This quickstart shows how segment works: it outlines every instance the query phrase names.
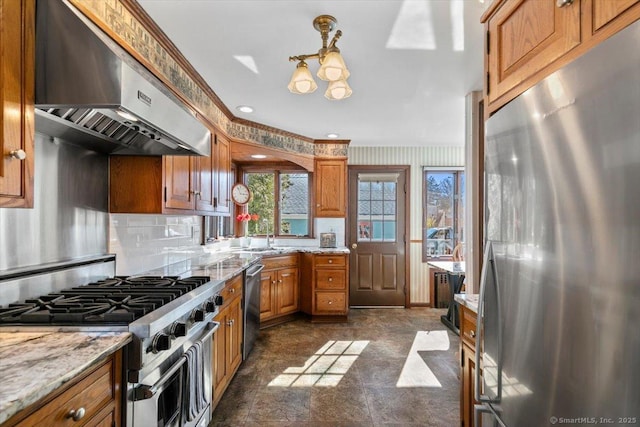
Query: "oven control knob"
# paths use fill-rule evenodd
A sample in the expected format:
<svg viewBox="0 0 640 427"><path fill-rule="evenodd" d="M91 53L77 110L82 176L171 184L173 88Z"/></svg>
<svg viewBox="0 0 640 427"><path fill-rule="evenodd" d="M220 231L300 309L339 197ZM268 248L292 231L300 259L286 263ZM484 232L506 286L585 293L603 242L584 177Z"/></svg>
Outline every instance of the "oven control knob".
<svg viewBox="0 0 640 427"><path fill-rule="evenodd" d="M185 323L181 322L175 322L171 327L171 335L175 337L182 337L186 336L187 329L187 325Z"/></svg>
<svg viewBox="0 0 640 427"><path fill-rule="evenodd" d="M170 336L162 333L157 333L154 337L151 344L151 349L153 353L157 353L161 351L167 350L170 348L171 344L170 340Z"/></svg>
<svg viewBox="0 0 640 427"><path fill-rule="evenodd" d="M199 322L204 321L205 314L203 310L201 309L194 309L192 313L191 318L193 322Z"/></svg>
<svg viewBox="0 0 640 427"><path fill-rule="evenodd" d="M205 311L209 313L215 312L216 310L216 305L214 301L208 301L205 306Z"/></svg>
<svg viewBox="0 0 640 427"><path fill-rule="evenodd" d="M219 306L223 305L224 301L223 297L220 295L216 295L215 298L215 304Z"/></svg>

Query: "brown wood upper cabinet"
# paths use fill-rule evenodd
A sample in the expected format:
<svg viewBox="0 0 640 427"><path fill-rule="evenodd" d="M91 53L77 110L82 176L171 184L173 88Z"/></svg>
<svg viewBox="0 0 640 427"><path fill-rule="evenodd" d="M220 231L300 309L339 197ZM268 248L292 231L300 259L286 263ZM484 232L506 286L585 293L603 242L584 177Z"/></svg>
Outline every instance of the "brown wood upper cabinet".
<svg viewBox="0 0 640 427"><path fill-rule="evenodd" d="M547 76L604 40L640 18L640 0L495 0L481 19L485 26L486 33L485 48L485 101L487 117L508 102Z"/></svg>
<svg viewBox="0 0 640 427"><path fill-rule="evenodd" d="M2 107L0 121L0 207L33 208L34 136L34 94L35 80L34 76L35 40L35 0L16 1L12 0L0 0L0 103Z"/></svg>
<svg viewBox="0 0 640 427"><path fill-rule="evenodd" d="M346 217L347 170L347 159L316 159L314 167L314 177L315 217Z"/></svg>
<svg viewBox="0 0 640 427"><path fill-rule="evenodd" d="M111 156L110 161L110 212L114 213L197 214L228 214L230 210L229 191L231 168L228 139L219 134L212 134L212 143L211 156Z"/></svg>

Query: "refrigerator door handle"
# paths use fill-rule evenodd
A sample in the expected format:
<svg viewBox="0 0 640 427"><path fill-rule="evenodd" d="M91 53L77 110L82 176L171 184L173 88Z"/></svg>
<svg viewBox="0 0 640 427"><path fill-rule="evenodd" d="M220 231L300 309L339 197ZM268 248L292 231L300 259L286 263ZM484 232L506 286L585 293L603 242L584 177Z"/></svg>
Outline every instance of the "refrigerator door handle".
<svg viewBox="0 0 640 427"><path fill-rule="evenodd" d="M474 397L477 402L498 402L501 400L502 360L502 321L501 304L498 285L498 278L493 255L493 247L491 241L487 241L485 246L483 266L481 277L480 289L476 328L475 346L476 350L475 355L475 366ZM480 375L481 340L484 315L486 287L489 268L491 268L491 272L493 277L493 283L496 288L497 310L497 319L498 337L497 335L498 346L497 369L498 373L496 398L492 399L486 395L482 395L480 391L481 380Z"/></svg>
<svg viewBox="0 0 640 427"><path fill-rule="evenodd" d="M483 413L487 413L491 415L496 423L492 424L495 426L497 425L501 427L507 427L500 418L495 412L491 406L487 404L475 404L474 407L474 425L478 427L481 423L480 416Z"/></svg>

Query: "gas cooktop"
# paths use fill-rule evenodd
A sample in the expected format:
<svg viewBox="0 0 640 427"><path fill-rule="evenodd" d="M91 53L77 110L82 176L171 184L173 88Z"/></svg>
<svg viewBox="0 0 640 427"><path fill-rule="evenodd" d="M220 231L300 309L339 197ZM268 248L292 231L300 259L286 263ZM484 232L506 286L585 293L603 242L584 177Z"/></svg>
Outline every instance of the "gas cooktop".
<svg viewBox="0 0 640 427"><path fill-rule="evenodd" d="M210 281L209 276L195 276L187 278L151 276L135 276L133 277L113 277L81 286L73 287L17 303L10 304L6 307L0 307L0 325L126 325L150 313L154 310Z"/></svg>

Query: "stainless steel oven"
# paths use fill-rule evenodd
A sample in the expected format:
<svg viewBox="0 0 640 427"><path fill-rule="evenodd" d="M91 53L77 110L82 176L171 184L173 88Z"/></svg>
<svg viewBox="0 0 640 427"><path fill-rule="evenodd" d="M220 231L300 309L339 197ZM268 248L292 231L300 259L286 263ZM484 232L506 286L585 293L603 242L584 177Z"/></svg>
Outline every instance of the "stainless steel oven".
<svg viewBox="0 0 640 427"><path fill-rule="evenodd" d="M128 405L128 417L132 426L175 427L203 427L207 425L211 416L212 384L212 338L220 323L209 321L198 331L199 337L194 340L187 340L180 348L176 348L166 360L148 373L142 370L144 376L138 384L130 386Z"/></svg>

